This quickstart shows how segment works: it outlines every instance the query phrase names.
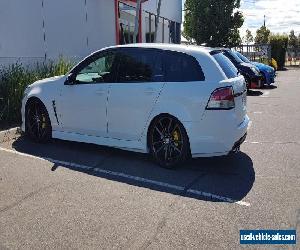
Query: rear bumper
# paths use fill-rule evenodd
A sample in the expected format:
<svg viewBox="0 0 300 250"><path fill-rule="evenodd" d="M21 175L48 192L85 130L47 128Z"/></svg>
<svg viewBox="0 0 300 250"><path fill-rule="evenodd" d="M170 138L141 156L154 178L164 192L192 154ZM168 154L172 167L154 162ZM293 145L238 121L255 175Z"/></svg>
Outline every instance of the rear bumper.
<svg viewBox="0 0 300 250"><path fill-rule="evenodd" d="M238 152L240 149L241 144L246 140L247 134L246 132L245 135L242 137L236 142L235 143L232 149L229 153L229 154Z"/></svg>
<svg viewBox="0 0 300 250"><path fill-rule="evenodd" d="M237 125L236 120L233 114L224 114L219 116L219 122L215 119L210 119L213 117L206 117L207 119L204 118L201 122L188 122L183 124L186 128L190 143L191 153L193 158L198 157L209 157L227 155L231 152L235 150L244 142L250 120L247 114L244 118L243 122Z"/></svg>

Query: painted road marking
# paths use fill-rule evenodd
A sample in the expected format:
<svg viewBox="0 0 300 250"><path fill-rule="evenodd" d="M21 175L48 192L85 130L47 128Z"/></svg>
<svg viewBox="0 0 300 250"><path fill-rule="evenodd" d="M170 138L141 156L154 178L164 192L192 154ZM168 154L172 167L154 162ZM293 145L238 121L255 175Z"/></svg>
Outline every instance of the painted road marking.
<svg viewBox="0 0 300 250"><path fill-rule="evenodd" d="M269 141L263 141L259 142L255 141L245 141L245 143L254 144L283 144L281 145L290 144L299 144L300 146L300 141L291 141L283 142L277 141L273 142Z"/></svg>
<svg viewBox="0 0 300 250"><path fill-rule="evenodd" d="M179 191L183 191L187 188L180 186L174 185L164 182L157 181L136 176L129 175L121 172L116 172L90 166L69 162L57 160L50 158L46 158L35 156L29 154L23 153L13 150L0 147L0 151L2 151L18 155L40 160L72 167L80 169L89 170L96 172L113 176L120 177L148 184L152 184L158 186L175 190ZM193 194L210 198L231 203L234 203L243 206L250 206L250 203L247 202L234 200L228 197L221 196L214 194L197 190L189 189L185 192L188 193Z"/></svg>
<svg viewBox="0 0 300 250"><path fill-rule="evenodd" d="M230 198L225 197L201 191L198 190L188 189L187 192L190 193L206 197L223 201L231 203L235 203L244 206L250 206L250 203L242 201L235 201Z"/></svg>
<svg viewBox="0 0 300 250"><path fill-rule="evenodd" d="M247 130L251 130L250 129L252 126L252 121L250 119Z"/></svg>
<svg viewBox="0 0 300 250"><path fill-rule="evenodd" d="M258 111L254 111L253 114L262 114L264 112Z"/></svg>
<svg viewBox="0 0 300 250"><path fill-rule="evenodd" d="M266 97L264 98L269 97L270 93L270 91L266 91L263 93L264 94L260 96L262 97Z"/></svg>

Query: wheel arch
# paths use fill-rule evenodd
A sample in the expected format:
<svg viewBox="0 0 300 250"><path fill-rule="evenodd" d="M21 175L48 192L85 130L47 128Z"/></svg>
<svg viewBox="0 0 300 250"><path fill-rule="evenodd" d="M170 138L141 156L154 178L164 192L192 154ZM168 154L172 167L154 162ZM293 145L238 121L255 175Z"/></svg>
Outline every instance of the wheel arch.
<svg viewBox="0 0 300 250"><path fill-rule="evenodd" d="M187 138L189 146L189 150L190 148L190 141L188 132L183 123L179 118L172 114L168 113L162 113L158 114L153 117L152 118L147 128L146 140L146 144L148 152L150 152L150 130L154 123L157 118L164 116L168 116L172 117L178 121L181 124L185 131Z"/></svg>
<svg viewBox="0 0 300 250"><path fill-rule="evenodd" d="M41 106L42 104L45 109L48 115L50 122L50 126L52 126L51 121L52 123L47 107L41 99L35 96L33 96L29 97L26 101L25 106L25 132L27 128L27 112L29 105L30 105L36 101L36 102L40 103Z"/></svg>

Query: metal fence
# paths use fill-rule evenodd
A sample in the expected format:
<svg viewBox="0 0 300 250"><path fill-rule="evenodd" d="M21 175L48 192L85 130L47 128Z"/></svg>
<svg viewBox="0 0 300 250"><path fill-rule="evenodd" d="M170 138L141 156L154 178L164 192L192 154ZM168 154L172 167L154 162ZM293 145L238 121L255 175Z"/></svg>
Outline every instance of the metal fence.
<svg viewBox="0 0 300 250"><path fill-rule="evenodd" d="M258 44L256 45L241 45L234 48L234 49L238 51L247 57L252 61L262 62L263 61L267 60L271 60L271 46L268 44L262 44L258 45Z"/></svg>
<svg viewBox="0 0 300 250"><path fill-rule="evenodd" d="M285 66L296 66L300 67L300 48L288 48L286 54Z"/></svg>

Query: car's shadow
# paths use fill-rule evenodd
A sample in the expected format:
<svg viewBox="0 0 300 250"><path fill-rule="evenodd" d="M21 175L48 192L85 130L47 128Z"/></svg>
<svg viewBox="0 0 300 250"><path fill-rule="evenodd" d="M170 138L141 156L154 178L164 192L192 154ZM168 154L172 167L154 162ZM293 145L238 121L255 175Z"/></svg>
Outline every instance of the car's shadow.
<svg viewBox="0 0 300 250"><path fill-rule="evenodd" d="M263 92L258 90L248 90L247 93L248 96L259 96L263 95Z"/></svg>
<svg viewBox="0 0 300 250"><path fill-rule="evenodd" d="M266 85L265 84L264 89L277 89L277 86L275 85Z"/></svg>
<svg viewBox="0 0 300 250"><path fill-rule="evenodd" d="M201 158L191 160L183 164L174 170L170 170L164 169L155 164L147 154L134 153L95 145L55 140L48 144L37 144L30 141L25 137L21 137L13 142L13 148L17 151L46 159L54 164L49 171L55 174L56 169L61 167L95 176L129 184L136 186L148 188L155 190L193 198L201 200L208 200L218 202L232 202L242 200L248 193L251 189L255 180L255 174L251 158L246 154L241 152L229 157Z"/></svg>

